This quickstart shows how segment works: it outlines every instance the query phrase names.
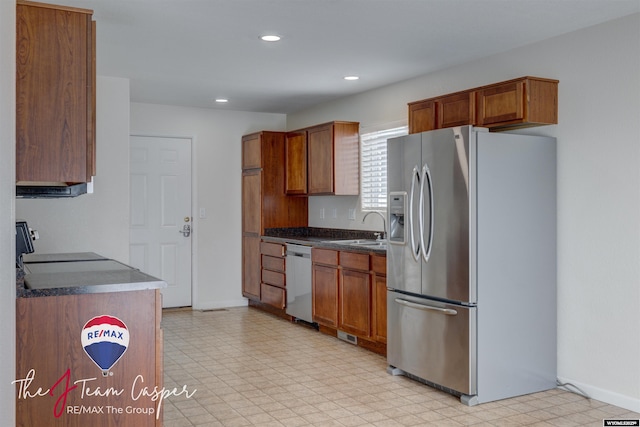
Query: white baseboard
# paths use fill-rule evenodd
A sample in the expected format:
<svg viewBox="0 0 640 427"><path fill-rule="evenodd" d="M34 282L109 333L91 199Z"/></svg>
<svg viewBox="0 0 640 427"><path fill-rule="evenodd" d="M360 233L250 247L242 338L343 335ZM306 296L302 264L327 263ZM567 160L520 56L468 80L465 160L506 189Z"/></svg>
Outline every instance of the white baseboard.
<svg viewBox="0 0 640 427"><path fill-rule="evenodd" d="M568 378L558 377L558 381L562 383L569 383L577 387L584 392L591 398L603 402L629 410L640 413L640 399L624 395L611 391L585 384L579 382Z"/></svg>

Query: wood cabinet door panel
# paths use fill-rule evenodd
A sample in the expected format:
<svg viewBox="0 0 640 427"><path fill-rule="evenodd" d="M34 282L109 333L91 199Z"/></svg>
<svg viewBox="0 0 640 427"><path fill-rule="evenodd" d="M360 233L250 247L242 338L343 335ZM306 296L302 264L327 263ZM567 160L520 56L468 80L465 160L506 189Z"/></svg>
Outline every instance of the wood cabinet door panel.
<svg viewBox="0 0 640 427"><path fill-rule="evenodd" d="M376 341L386 343L387 341L387 296L386 275L374 274L372 276L373 283L372 284L373 293L372 300L372 336Z"/></svg>
<svg viewBox="0 0 640 427"><path fill-rule="evenodd" d="M334 192L334 153L333 124L321 126L307 129L308 159L308 194L330 194Z"/></svg>
<svg viewBox="0 0 640 427"><path fill-rule="evenodd" d="M524 119L524 100L523 96L524 90L524 81L519 81L500 84L482 89L478 91L478 125L485 126L498 123Z"/></svg>
<svg viewBox="0 0 640 427"><path fill-rule="evenodd" d="M260 260L260 237L248 236L243 236L242 239L242 293L245 297L256 300L260 300L261 267Z"/></svg>
<svg viewBox="0 0 640 427"><path fill-rule="evenodd" d="M470 92L459 93L437 99L438 124L438 128L443 128L457 126L471 125L475 124L475 91L468 91Z"/></svg>
<svg viewBox="0 0 640 427"><path fill-rule="evenodd" d="M434 100L425 100L423 101L414 102L408 104L408 111L409 116L408 120L409 124L409 134L418 133L431 130L436 129L436 105Z"/></svg>
<svg viewBox="0 0 640 427"><path fill-rule="evenodd" d="M339 297L340 306L339 315L339 329L361 336L366 337L370 337L371 307L371 295L370 276L368 272L356 271L344 268L340 276Z"/></svg>
<svg viewBox="0 0 640 427"><path fill-rule="evenodd" d="M338 268L312 264L312 318L317 323L336 328L338 325L338 278L339 272Z"/></svg>
<svg viewBox="0 0 640 427"><path fill-rule="evenodd" d="M286 135L285 142L285 190L286 194L295 195L302 195L307 194L307 134L305 130L301 131L291 132Z"/></svg>
<svg viewBox="0 0 640 427"><path fill-rule="evenodd" d="M16 4L16 32L17 38L16 61L16 180L20 182L34 181L76 183L87 182L93 170L94 141L93 112L93 67L92 36L93 26L90 11L61 10L54 7L40 7L36 5Z"/></svg>
<svg viewBox="0 0 640 427"><path fill-rule="evenodd" d="M262 174L260 170L251 170L243 172L242 177L242 229L243 233L252 233L258 236L262 234L261 214L262 206L262 188L261 184Z"/></svg>
<svg viewBox="0 0 640 427"><path fill-rule="evenodd" d="M259 168L262 166L261 161L261 141L260 134L254 134L250 135L247 135L242 138L242 169L250 169Z"/></svg>
<svg viewBox="0 0 640 427"><path fill-rule="evenodd" d="M16 426L23 427L37 426L56 427L107 427L122 426L153 427L159 425L155 415L117 412L99 414L87 412L69 413L66 408L83 406L87 408L110 406L117 408L157 408L159 404L151 400L151 395L140 395L139 401L130 390L142 391L143 386L150 390L161 390L163 382L162 361L157 352L161 346L162 332L159 327L161 312L159 290L147 290L16 299L16 379L26 378L29 371L34 370L35 377L28 391L35 394L38 389L51 389L51 394L46 393L34 398L16 398ZM108 375L103 376L100 369L87 355L81 344L81 331L90 319L107 314L124 322L131 338L126 351L110 370ZM83 386L95 393L80 393ZM57 409L62 412L59 417L53 416ZM126 391L122 393L107 393L111 391ZM89 380L80 384L81 379Z"/></svg>

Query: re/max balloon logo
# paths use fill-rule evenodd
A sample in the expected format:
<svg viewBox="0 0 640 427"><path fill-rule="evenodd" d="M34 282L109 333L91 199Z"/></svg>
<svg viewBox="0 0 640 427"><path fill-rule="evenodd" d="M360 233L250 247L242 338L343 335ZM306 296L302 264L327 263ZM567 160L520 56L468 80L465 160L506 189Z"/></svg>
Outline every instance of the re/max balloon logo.
<svg viewBox="0 0 640 427"><path fill-rule="evenodd" d="M129 332L127 327L123 321L116 317L107 315L101 315L90 319L84 326L81 333L81 341L85 352L94 363L101 369L103 376L107 376L110 370L123 355L127 349L129 344Z"/></svg>

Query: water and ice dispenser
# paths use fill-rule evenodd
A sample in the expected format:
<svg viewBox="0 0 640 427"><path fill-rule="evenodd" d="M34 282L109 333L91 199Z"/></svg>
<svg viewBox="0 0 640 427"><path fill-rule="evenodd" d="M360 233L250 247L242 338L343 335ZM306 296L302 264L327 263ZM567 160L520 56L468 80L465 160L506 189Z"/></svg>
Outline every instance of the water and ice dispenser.
<svg viewBox="0 0 640 427"><path fill-rule="evenodd" d="M389 232L388 239L390 243L399 244L403 244L406 242L405 233L405 214L407 210L407 192L391 192L389 195Z"/></svg>

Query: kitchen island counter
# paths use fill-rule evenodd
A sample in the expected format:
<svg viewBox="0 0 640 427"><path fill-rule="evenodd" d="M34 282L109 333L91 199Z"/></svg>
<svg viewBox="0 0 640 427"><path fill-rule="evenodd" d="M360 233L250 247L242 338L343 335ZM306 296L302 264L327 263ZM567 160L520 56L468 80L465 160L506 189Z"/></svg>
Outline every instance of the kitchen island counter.
<svg viewBox="0 0 640 427"><path fill-rule="evenodd" d="M25 271L16 270L17 298L23 298L115 292L155 289L160 289L167 286L166 282L121 263L101 256L91 252L77 253L39 254L25 255L24 259Z"/></svg>
<svg viewBox="0 0 640 427"><path fill-rule="evenodd" d="M16 426L78 427L83 426L102 427L121 425L141 427L162 426L162 399L157 395L163 388L162 331L160 327L162 303L160 290L166 283L122 264L102 258L95 260L92 254L80 270L89 268L93 262L102 263L101 268L112 266L113 270L68 271L74 261L54 259L45 260L41 255L38 263L29 258L25 264L27 273L17 270L16 329ZM37 284L48 277L51 281L48 288L30 289L24 285L27 280ZM29 269L30 265L39 267Z"/></svg>

